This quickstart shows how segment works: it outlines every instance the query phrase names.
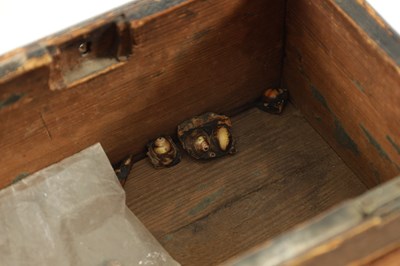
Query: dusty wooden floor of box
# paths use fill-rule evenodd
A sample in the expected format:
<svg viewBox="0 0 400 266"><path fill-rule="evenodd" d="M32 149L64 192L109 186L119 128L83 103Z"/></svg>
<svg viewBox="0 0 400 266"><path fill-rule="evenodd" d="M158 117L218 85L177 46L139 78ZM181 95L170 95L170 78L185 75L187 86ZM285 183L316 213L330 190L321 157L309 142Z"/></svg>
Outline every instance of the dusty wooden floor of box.
<svg viewBox="0 0 400 266"><path fill-rule="evenodd" d="M208 162L197 162L186 156L179 165L169 169L155 170L146 159L135 164L125 186L128 206L171 254L177 260L184 265L214 265L220 263L264 242L342 201L365 192L366 188L354 174L293 106L288 106L281 116L271 115L253 108L233 118L233 131L237 139L238 154Z"/></svg>

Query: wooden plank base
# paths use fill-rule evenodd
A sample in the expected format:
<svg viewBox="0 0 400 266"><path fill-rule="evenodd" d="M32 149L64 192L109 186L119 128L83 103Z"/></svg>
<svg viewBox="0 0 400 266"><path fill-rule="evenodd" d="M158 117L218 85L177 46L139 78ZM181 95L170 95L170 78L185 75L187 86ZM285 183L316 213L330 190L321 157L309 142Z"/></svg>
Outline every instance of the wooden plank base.
<svg viewBox="0 0 400 266"><path fill-rule="evenodd" d="M146 159L135 164L125 186L128 206L171 254L178 261L184 265L214 265L225 261L267 240L320 213L330 207L344 200L359 195L367 189L336 154L311 127L293 106L288 106L281 116L271 115L254 108L242 113L233 119L233 131L237 139L238 154L208 162L199 162L187 157L178 165L170 169L155 170Z"/></svg>

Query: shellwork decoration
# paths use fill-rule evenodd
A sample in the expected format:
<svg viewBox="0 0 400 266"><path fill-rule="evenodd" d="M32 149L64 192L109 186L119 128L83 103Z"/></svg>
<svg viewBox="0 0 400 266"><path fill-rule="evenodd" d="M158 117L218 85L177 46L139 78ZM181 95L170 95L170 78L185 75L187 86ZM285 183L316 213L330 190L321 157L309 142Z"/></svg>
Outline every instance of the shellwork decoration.
<svg viewBox="0 0 400 266"><path fill-rule="evenodd" d="M152 164L155 168L171 167L177 164L181 161L181 154L178 148L170 136L161 136L156 139L151 141L147 144L147 155L150 160Z"/></svg>
<svg viewBox="0 0 400 266"><path fill-rule="evenodd" d="M232 124L230 118L224 115L220 115L210 112L194 117L185 121L178 125L177 132L178 138L182 146L187 152L191 156L196 159L209 159L221 157L228 154L233 154L236 152L235 143L231 130Z"/></svg>
<svg viewBox="0 0 400 266"><path fill-rule="evenodd" d="M281 114L288 100L288 92L286 89L280 88L268 88L264 93L261 102L257 105L260 109L269 113L276 114Z"/></svg>

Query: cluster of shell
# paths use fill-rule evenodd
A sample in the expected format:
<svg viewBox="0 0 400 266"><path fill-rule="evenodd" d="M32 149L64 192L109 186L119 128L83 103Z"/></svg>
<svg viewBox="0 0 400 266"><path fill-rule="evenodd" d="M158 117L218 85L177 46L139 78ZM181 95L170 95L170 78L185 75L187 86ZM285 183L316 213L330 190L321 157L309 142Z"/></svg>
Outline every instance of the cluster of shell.
<svg viewBox="0 0 400 266"><path fill-rule="evenodd" d="M235 140L232 135L231 130L232 125L229 117L209 112L202 115L194 117L185 121L178 125L177 130L178 140L185 151L192 157L200 160L204 160L216 158L235 153ZM170 167L179 163L181 159L181 154L178 147L170 136L162 136L148 143L147 148L147 154L151 162L155 168ZM277 114L282 113L284 107L288 100L288 90L281 88L269 88L264 93L262 98L259 102L258 107L263 110L270 113Z"/></svg>
<svg viewBox="0 0 400 266"><path fill-rule="evenodd" d="M229 117L210 112L199 116L194 117L185 121L178 125L177 130L177 142L179 141L184 150L192 157L196 159L204 160L216 158L235 153L235 140L232 135L231 130L232 124ZM151 141L147 145L147 155L151 162L155 168L171 167L177 164L181 161L181 152L178 146L170 136L161 136L156 139ZM288 100L288 90L281 88L268 88L263 94L257 105L261 110L274 114L281 114ZM115 167L115 172L122 185L124 185L133 165L133 158L132 154Z"/></svg>
<svg viewBox="0 0 400 266"><path fill-rule="evenodd" d="M209 112L202 115L194 117L179 124L177 128L177 134L179 142L185 151L191 156L196 159L203 159L203 160L221 157L222 156L235 153L235 142L231 132L231 121L229 117ZM175 165L181 161L181 154L178 147L170 136L162 136L148 143L147 148L147 154L151 162L155 168L170 167Z"/></svg>
<svg viewBox="0 0 400 266"><path fill-rule="evenodd" d="M179 149L170 136L161 136L147 144L147 155L151 162L155 168L169 167L173 166L177 164L181 161L181 154Z"/></svg>
<svg viewBox="0 0 400 266"><path fill-rule="evenodd" d="M263 99L259 102L258 106L261 110L274 114L278 114L282 113L283 109L286 104L288 100L288 92L286 89L280 88L270 88L266 90L265 91L262 98Z"/></svg>

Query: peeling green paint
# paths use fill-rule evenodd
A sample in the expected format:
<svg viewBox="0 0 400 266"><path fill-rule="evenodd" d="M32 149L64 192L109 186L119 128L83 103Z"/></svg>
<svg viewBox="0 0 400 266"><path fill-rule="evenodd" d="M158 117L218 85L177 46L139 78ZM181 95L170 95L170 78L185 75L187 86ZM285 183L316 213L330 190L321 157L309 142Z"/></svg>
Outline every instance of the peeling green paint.
<svg viewBox="0 0 400 266"><path fill-rule="evenodd" d="M320 103L328 110L330 111L329 105L328 104L325 98L319 91L315 86L311 85L310 86L310 87L313 97Z"/></svg>
<svg viewBox="0 0 400 266"><path fill-rule="evenodd" d="M211 32L211 29L209 28L207 28L203 30L195 33L193 34L192 39L196 41L201 39L206 36Z"/></svg>
<svg viewBox="0 0 400 266"><path fill-rule="evenodd" d="M374 167L373 169L374 179L374 180L376 184L380 184L382 182L381 179L379 171Z"/></svg>
<svg viewBox="0 0 400 266"><path fill-rule="evenodd" d="M297 67L297 68L299 72L307 81L307 82L311 84L311 80L307 73L305 72L303 67L301 65ZM302 59L301 60L301 55L299 52L300 56L301 61Z"/></svg>
<svg viewBox="0 0 400 266"><path fill-rule="evenodd" d="M46 48L41 46L37 44L34 44L30 46L28 50L27 48L27 58L30 59L35 58L39 58L43 56L48 53L47 49Z"/></svg>
<svg viewBox="0 0 400 266"><path fill-rule="evenodd" d="M321 116L317 115L314 115L314 119L320 123L322 122L322 120Z"/></svg>
<svg viewBox="0 0 400 266"><path fill-rule="evenodd" d="M352 80L352 82L356 87L357 89L364 93L365 93L365 89L364 88L359 81L355 80Z"/></svg>
<svg viewBox="0 0 400 266"><path fill-rule="evenodd" d="M345 147L351 150L354 154L358 156L360 153L357 145L348 134L343 127L340 122L336 119L335 120L335 137L339 143L340 144Z"/></svg>
<svg viewBox="0 0 400 266"><path fill-rule="evenodd" d="M397 65L400 65L400 51L399 46L400 36L390 27L382 27L378 21L375 17L375 15L371 15L364 6L365 5L358 3L361 1L335 0L339 7L351 18L356 18L357 26L361 28L379 47L395 61Z"/></svg>
<svg viewBox="0 0 400 266"><path fill-rule="evenodd" d="M13 179L12 184L14 184L18 182L26 177L30 175L30 174L26 172L22 172Z"/></svg>
<svg viewBox="0 0 400 266"><path fill-rule="evenodd" d="M382 157L388 160L390 160L386 152L376 140L370 133L361 123L360 126L365 135L366 136L369 143L374 146L374 147L378 152L381 156Z"/></svg>
<svg viewBox="0 0 400 266"><path fill-rule="evenodd" d="M195 215L204 210L211 204L219 197L223 194L223 190L222 188L217 191L211 194L204 198L193 208L189 211L189 215Z"/></svg>
<svg viewBox="0 0 400 266"><path fill-rule="evenodd" d="M147 0L143 1L137 1L139 2L133 4L132 13L127 15L129 21L130 20L136 20L152 15L156 13L161 12L167 9L178 5L179 4L184 2L186 0L174 0L154 1L150 1Z"/></svg>
<svg viewBox="0 0 400 266"><path fill-rule="evenodd" d="M262 172L259 170L257 170L253 172L252 173L254 177L258 177L263 176Z"/></svg>
<svg viewBox="0 0 400 266"><path fill-rule="evenodd" d="M173 235L169 234L166 234L168 235L165 235L163 239L165 243L166 242L171 241L173 239Z"/></svg>
<svg viewBox="0 0 400 266"><path fill-rule="evenodd" d="M22 65L21 60L17 59L13 59L9 61L11 62L7 62L4 64L0 64L0 77L2 77L8 74L17 70Z"/></svg>
<svg viewBox="0 0 400 266"><path fill-rule="evenodd" d="M155 73L151 74L150 78L151 77L152 78L156 78L164 74L166 72L163 70L159 70L161 71L156 71Z"/></svg>
<svg viewBox="0 0 400 266"><path fill-rule="evenodd" d="M386 136L387 139L391 144L397 152L399 155L400 153L400 146L396 143L395 143L393 139L390 138L390 136Z"/></svg>
<svg viewBox="0 0 400 266"><path fill-rule="evenodd" d="M0 101L0 110L6 107L15 103L21 99L24 95L25 94L18 94L14 93L11 95L6 99L2 101Z"/></svg>
<svg viewBox="0 0 400 266"><path fill-rule="evenodd" d="M197 190L200 191L206 190L208 188L208 184L206 183L201 183L203 184L199 184L197 187Z"/></svg>

